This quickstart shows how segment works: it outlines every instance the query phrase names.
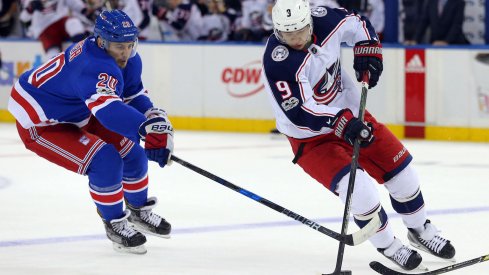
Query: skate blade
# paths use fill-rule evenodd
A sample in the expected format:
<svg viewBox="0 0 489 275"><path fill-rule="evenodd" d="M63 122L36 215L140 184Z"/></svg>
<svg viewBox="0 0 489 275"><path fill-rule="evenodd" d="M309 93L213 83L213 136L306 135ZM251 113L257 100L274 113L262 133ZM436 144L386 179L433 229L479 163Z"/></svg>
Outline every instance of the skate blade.
<svg viewBox="0 0 489 275"><path fill-rule="evenodd" d="M166 239L170 239L171 237L171 235L170 234L164 235L158 234L148 230L146 228L139 226L135 225L137 224L130 223L129 226L141 233L158 237Z"/></svg>
<svg viewBox="0 0 489 275"><path fill-rule="evenodd" d="M421 263L413 270L423 271L424 272L429 271L429 269Z"/></svg>
<svg viewBox="0 0 489 275"><path fill-rule="evenodd" d="M113 249L118 252L123 253L137 254L139 255L146 254L147 252L147 250L144 245L142 245L134 247L126 247L122 245L117 243L113 243Z"/></svg>

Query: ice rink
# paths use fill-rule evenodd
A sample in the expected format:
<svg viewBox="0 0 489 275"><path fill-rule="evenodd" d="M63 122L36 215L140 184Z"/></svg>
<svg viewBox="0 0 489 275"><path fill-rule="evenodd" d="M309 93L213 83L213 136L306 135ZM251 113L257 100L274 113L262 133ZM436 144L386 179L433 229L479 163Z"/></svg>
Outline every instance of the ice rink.
<svg viewBox="0 0 489 275"><path fill-rule="evenodd" d="M160 202L155 211L172 223L173 229L171 240L148 236L147 255L133 255L117 253L112 248L88 191L87 178L64 170L38 157L23 147L12 124L0 124L0 274L143 274L256 275L260 274L300 275L330 273L335 269L338 242L176 163L163 169L152 163L150 167L150 195L158 197ZM180 131L175 134L175 155L250 191L336 231L340 232L343 207L340 201L291 162L293 157L287 141L283 138L272 138L267 134L246 134ZM422 180L422 190L431 220L456 247L458 262L463 261L489 253L489 145L484 143L458 143L406 140L405 144L414 156L414 163ZM368 267L369 261L376 260L394 267L367 242L355 247L346 247L343 267L361 275L377 274ZM407 243L406 230L398 216L393 214L387 191L378 185L384 207L389 214L397 236ZM448 274L489 274L489 261L455 271ZM423 253L424 264L432 270L451 264ZM357 230L356 224L350 223L350 233Z"/></svg>

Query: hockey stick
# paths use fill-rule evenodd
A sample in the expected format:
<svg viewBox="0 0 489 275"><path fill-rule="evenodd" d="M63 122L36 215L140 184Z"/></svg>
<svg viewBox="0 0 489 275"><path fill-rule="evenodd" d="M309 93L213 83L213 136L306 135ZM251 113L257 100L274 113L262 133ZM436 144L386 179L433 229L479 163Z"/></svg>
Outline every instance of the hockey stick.
<svg viewBox="0 0 489 275"><path fill-rule="evenodd" d="M353 191L355 182L356 172L358 165L358 161L360 146L360 140L357 138L354 143L353 149L353 153L348 186L343 218L341 233L343 235L347 232L349 221L350 212L351 204L351 198ZM358 119L363 122L364 121L364 117L368 88L368 72L364 72L362 82L362 89L359 110ZM341 270L344 255L345 243L341 242L340 241L338 249L337 260L335 269L331 275L339 274L344 275L348 275L353 273L349 270ZM328 273L323 275L329 275Z"/></svg>
<svg viewBox="0 0 489 275"><path fill-rule="evenodd" d="M360 244L370 238L379 228L381 223L380 218L374 219L368 224L360 230L352 234L347 235L338 233L322 226L313 221L306 218L296 213L270 201L236 185L194 165L183 160L172 154L171 159L185 167L214 181L262 204L297 221L298 221L309 227L326 235L341 242L352 246Z"/></svg>
<svg viewBox="0 0 489 275"><path fill-rule="evenodd" d="M438 269L426 272L420 273L416 273L416 275L435 275L450 272L462 268L487 261L489 261L489 254L462 262L451 265ZM402 275L413 274L411 273L405 273L396 271L391 269L376 261L373 261L369 264L372 269L381 274L392 275Z"/></svg>

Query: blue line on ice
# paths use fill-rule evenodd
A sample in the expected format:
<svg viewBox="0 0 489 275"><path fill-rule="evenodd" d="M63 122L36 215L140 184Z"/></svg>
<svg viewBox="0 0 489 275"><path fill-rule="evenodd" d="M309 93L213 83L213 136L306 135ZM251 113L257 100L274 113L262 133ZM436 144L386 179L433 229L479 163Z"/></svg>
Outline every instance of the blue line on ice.
<svg viewBox="0 0 489 275"><path fill-rule="evenodd" d="M195 227L185 228L176 228L172 231L172 235L191 234L207 233L229 231L252 229L260 229L277 227L296 226L301 225L298 221L291 220L286 221L268 222L241 224L222 225L212 226ZM94 235L71 236L63 237L56 237L32 239L24 239L5 241L0 241L0 247L10 247L34 245L42 245L60 243L75 242L101 240L107 240L106 236L103 234L98 234ZM489 206L485 206L483 207L455 208L456 209L441 209L428 211L428 216L433 216L471 214L481 212L489 212ZM332 217L328 218L313 219L315 222L323 224L328 223L339 223L342 221L342 217ZM396 213L389 213L389 218L400 218L400 215Z"/></svg>

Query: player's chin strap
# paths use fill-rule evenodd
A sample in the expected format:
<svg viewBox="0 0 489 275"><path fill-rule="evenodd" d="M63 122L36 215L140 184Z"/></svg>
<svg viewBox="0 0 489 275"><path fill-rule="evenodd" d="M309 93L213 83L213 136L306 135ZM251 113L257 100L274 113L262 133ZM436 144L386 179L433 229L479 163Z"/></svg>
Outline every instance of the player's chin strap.
<svg viewBox="0 0 489 275"><path fill-rule="evenodd" d="M352 234L346 235L346 231L344 234L340 234L330 229L324 227L319 224L296 213L255 194L247 190L233 184L209 172L198 167L179 158L172 154L171 159L185 167L214 181L230 189L239 193L260 203L301 223L332 238L337 240L344 244L354 246L364 242L376 233L381 225L381 221L379 215L376 215L368 224L358 231Z"/></svg>
<svg viewBox="0 0 489 275"><path fill-rule="evenodd" d="M356 171L358 167L358 161L360 146L360 141L357 137L354 142L352 159L348 186L343 218L341 234L343 235L346 234L348 228L350 212L351 204L351 199L355 183ZM369 77L368 72L364 72L362 80L362 89L359 110L358 119L363 122L364 118L366 103L367 95L369 84ZM338 250L337 259L335 270L330 274L352 274L352 272L348 270L341 270L343 260L345 244L346 243L340 242ZM378 218L380 217L377 215L375 216Z"/></svg>

